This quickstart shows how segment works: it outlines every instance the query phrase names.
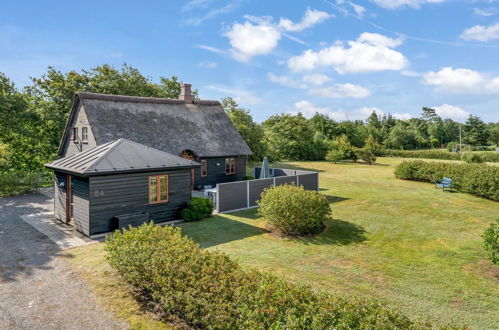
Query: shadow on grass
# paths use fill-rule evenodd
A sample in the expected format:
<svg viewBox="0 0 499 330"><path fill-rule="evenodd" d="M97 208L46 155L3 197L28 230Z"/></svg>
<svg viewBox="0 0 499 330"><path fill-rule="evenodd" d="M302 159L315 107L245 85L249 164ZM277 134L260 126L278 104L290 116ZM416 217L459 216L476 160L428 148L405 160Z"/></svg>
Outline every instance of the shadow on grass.
<svg viewBox="0 0 499 330"><path fill-rule="evenodd" d="M330 204L331 203L336 203L340 202L351 199L349 198L342 197L340 196L324 195Z"/></svg>
<svg viewBox="0 0 499 330"><path fill-rule="evenodd" d="M199 244L203 248L207 248L234 241L241 240L246 238L263 234L269 232L268 230L239 221L230 218L222 214L194 223L185 223L181 225L183 233ZM254 220L258 217L255 211L244 211L237 213L237 217L242 218L250 219Z"/></svg>
<svg viewBox="0 0 499 330"><path fill-rule="evenodd" d="M366 232L362 226L338 219L333 219L328 221L326 229L320 235L304 238L296 239L305 244L324 245L347 245L355 243L360 243L366 241L367 239L365 235Z"/></svg>

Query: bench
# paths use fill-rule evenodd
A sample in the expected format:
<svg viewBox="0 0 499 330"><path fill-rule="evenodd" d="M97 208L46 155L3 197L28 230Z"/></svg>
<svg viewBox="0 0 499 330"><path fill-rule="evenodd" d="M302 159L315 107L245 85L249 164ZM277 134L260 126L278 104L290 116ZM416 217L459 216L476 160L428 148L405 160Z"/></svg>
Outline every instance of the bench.
<svg viewBox="0 0 499 330"><path fill-rule="evenodd" d="M444 178L440 181L442 182L435 182L435 188L440 187L442 188L442 191L445 191L445 188L450 188L448 189L452 190L452 180L451 178L443 177Z"/></svg>

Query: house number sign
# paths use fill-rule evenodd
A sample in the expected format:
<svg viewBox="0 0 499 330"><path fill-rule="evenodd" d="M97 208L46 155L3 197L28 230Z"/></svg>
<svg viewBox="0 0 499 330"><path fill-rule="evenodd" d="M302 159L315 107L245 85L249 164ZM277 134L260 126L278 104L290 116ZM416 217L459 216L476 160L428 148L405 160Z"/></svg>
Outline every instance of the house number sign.
<svg viewBox="0 0 499 330"><path fill-rule="evenodd" d="M104 196L104 190L95 190L94 192L94 196L96 197L100 197Z"/></svg>

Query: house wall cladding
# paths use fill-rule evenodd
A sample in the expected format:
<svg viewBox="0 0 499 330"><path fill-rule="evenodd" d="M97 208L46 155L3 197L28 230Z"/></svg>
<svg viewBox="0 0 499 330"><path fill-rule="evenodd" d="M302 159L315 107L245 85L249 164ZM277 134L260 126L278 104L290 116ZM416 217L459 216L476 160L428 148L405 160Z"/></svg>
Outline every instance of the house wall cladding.
<svg viewBox="0 0 499 330"><path fill-rule="evenodd" d="M228 182L239 181L243 180L246 176L246 168L247 156L229 156L225 157L220 157L198 158L194 160L200 163L203 159L207 160L208 168L208 172L206 177L201 177L201 168L194 168L195 177L194 181L195 187L203 187L207 185L210 185L214 187L217 183L223 183ZM236 158L236 174L226 175L225 172L225 158Z"/></svg>
<svg viewBox="0 0 499 330"><path fill-rule="evenodd" d="M89 234L89 181L87 178L83 178L72 176L71 186L73 193L73 209L74 227L79 231L87 235ZM67 178L65 173L55 172L54 201L54 212L56 218L64 222L66 221L66 194Z"/></svg>
<svg viewBox="0 0 499 330"><path fill-rule="evenodd" d="M318 173L310 171L291 170L285 169L271 169L271 173L274 172L277 176L272 178L251 180L219 184L217 186L217 197L216 208L218 213L221 213L250 208L258 206L257 202L260 198L262 192L273 185L293 184L303 186L305 190L314 190L318 191ZM259 176L260 168L255 168L253 172Z"/></svg>
<svg viewBox="0 0 499 330"><path fill-rule="evenodd" d="M90 203L91 201L90 214L92 219L90 233L92 235L107 232L114 230L115 223L113 223L112 218L120 214L137 211L148 213L150 220L156 222L161 222L178 219L179 212L184 208L191 197L191 169L184 169L182 170L172 170L95 176L90 178ZM167 174L169 175L169 202L154 204L149 204L148 199L148 176Z"/></svg>

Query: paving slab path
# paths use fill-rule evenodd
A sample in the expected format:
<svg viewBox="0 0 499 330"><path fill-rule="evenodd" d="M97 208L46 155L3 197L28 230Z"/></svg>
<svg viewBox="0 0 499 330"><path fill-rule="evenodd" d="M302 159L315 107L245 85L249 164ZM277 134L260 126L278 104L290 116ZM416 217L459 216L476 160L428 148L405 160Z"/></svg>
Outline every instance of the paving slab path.
<svg viewBox="0 0 499 330"><path fill-rule="evenodd" d="M52 212L52 199L44 194L33 194L14 197L0 198L0 329L127 329L129 324L115 318L101 306L97 302L89 287L70 268L60 247L30 224L22 220L22 216Z"/></svg>

